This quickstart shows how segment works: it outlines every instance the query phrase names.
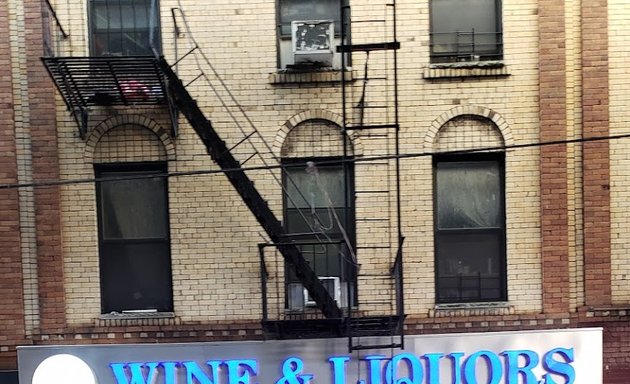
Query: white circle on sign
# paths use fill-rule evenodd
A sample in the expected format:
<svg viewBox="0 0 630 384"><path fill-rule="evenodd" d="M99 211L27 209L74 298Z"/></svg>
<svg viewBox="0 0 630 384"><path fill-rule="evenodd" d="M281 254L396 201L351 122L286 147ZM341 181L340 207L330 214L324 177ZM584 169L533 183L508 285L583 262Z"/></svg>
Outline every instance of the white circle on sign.
<svg viewBox="0 0 630 384"><path fill-rule="evenodd" d="M38 365L33 375L32 384L96 384L96 380L92 369L82 360L74 355L64 354L59 354L47 358Z"/></svg>

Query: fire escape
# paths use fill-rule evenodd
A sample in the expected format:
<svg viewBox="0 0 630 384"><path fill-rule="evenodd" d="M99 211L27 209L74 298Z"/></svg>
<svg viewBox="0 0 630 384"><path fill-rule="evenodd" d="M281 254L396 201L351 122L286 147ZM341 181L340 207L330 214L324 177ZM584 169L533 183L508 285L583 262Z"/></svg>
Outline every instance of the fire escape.
<svg viewBox="0 0 630 384"><path fill-rule="evenodd" d="M90 113L95 107L160 106L167 109L172 123L172 135L176 137L179 113L187 120L205 146L209 155L221 169L266 234L268 241L260 245L262 306L263 310L262 324L267 336L276 338L348 337L349 350L393 348L403 348L402 250L403 238L401 234L398 147L398 130L396 52L399 46L395 33L395 4L384 4L386 17L381 20L363 20L360 25L377 24L389 29L389 42L374 44L352 44L348 32L351 22L349 6L341 6L345 22L341 30L342 73L349 59L364 63L364 75L359 86L341 76L342 103L344 119L344 173L350 178L350 163L348 135L357 135L382 147L382 152L373 154L378 160L356 164L357 174L382 171L385 176L383 182L372 186L359 183L354 195L347 197L367 206L376 201L388 201L385 213L375 214L364 208L356 218L359 237L357 245L341 241L336 245L346 257L351 254L358 258L343 272L349 282L346 303L341 303L304 255L304 245L292 239L246 171L252 164L267 168L280 165L262 136L242 109L194 39L183 9L175 7L172 12L176 35L184 26L191 48L171 64L155 50L152 56L72 57L54 54L55 37L49 36L49 49L43 62L79 128L79 135L84 138L89 129ZM217 97L233 117L243 136L227 144L207 118L199 104L189 91L191 83L216 80L212 88L221 90ZM287 272L297 278L310 305L297 313L286 306L287 288L284 283ZM184 83L175 70L185 59L197 64L198 74ZM378 73L368 68L369 55L377 52L390 53L382 58L390 62ZM368 85L379 81L387 97L371 102ZM67 37L48 1L49 16L45 21L57 25L61 41ZM362 254L382 259L379 268L361 267ZM375 227L382 233L375 241L361 240L361 230L372 231ZM279 255L280 263L270 261L270 254ZM379 122L372 115L372 110L378 110ZM319 239L320 245L330 243L325 239ZM258 150L261 142L268 151ZM353 39L362 35L353 31Z"/></svg>

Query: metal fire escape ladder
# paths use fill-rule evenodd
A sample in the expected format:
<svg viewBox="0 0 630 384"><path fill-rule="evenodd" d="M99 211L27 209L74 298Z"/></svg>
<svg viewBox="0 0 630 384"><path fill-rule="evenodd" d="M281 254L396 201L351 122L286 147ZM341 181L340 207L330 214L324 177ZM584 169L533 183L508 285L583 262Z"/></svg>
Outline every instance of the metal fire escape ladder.
<svg viewBox="0 0 630 384"><path fill-rule="evenodd" d="M342 68L348 62L363 68L364 73L357 84L347 81L342 75L342 103L344 136L357 136L372 149L368 155L381 159L363 162L355 161L356 187L355 191L356 205L365 207L356 218L357 234L357 244L356 251L359 259L381 260L376 267L374 262L363 266L356 275L358 290L358 302L356 307L349 311L347 323L348 346L349 350L404 348L403 257L403 241L401 219L399 137L397 51L400 47L396 33L396 0L382 0L383 18L375 17L374 12L379 4L375 1L369 11L358 9L356 15L351 13L350 6L342 5L341 45L336 48L342 55ZM363 181L362 174L382 174L382 180ZM383 35L383 41L373 43L375 35ZM391 295L373 294L386 289L390 290ZM347 139L344 143L344 155L349 154Z"/></svg>
<svg viewBox="0 0 630 384"><path fill-rule="evenodd" d="M305 259L296 245L282 242L286 237L286 233L281 223L275 216L252 182L242 169L240 163L236 160L224 141L218 135L182 82L170 66L164 59L160 57L158 63L166 79L171 96L177 108L186 118L206 147L208 152L213 159L225 173L231 183L267 234L273 243L282 244L278 248L288 265L293 268L298 278L311 295L317 308L328 318L342 318L342 312Z"/></svg>

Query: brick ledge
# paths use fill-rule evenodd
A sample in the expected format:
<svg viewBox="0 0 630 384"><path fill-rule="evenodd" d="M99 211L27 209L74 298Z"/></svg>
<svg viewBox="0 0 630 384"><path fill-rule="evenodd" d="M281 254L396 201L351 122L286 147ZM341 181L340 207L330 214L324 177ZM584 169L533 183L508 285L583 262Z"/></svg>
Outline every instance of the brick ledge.
<svg viewBox="0 0 630 384"><path fill-rule="evenodd" d="M467 63L464 65L458 63L450 64L431 65L431 66L423 68L423 78L428 79L456 78L477 77L502 77L509 76L510 74L507 66L500 62L482 63Z"/></svg>
<svg viewBox="0 0 630 384"><path fill-rule="evenodd" d="M515 310L513 306L505 302L490 302L486 303L478 303L446 304L437 304L434 308L429 310L429 317L439 317L484 316L501 316L514 314Z"/></svg>
<svg viewBox="0 0 630 384"><path fill-rule="evenodd" d="M298 72L285 72L271 73L268 77L270 84L280 85L283 84L316 83L336 83L341 82L341 72L338 70L330 70L328 71ZM356 77L355 71L343 71L345 81L353 81Z"/></svg>

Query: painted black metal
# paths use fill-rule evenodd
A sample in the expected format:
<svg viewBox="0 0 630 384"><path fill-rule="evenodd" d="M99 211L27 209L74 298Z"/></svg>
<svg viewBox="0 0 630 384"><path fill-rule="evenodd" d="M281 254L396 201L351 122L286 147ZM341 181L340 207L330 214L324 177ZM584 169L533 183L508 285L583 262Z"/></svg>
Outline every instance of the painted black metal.
<svg viewBox="0 0 630 384"><path fill-rule="evenodd" d="M244 171L240 170L241 166L228 149L224 141L219 136L171 67L164 59L160 57L157 61L168 82L170 91L174 101L180 111L185 116L204 144L213 160L223 169L230 170L226 175L243 200L267 234L273 243L278 243L285 239L285 232L283 227ZM295 245L289 244L277 247L289 266L293 268L298 278L307 290L323 314L329 319L342 318L342 312Z"/></svg>
<svg viewBox="0 0 630 384"><path fill-rule="evenodd" d="M341 45L337 46L337 52L356 52L360 51L367 52L371 51L390 50L396 50L400 49L400 42L395 41L391 42L386 42L365 44Z"/></svg>
<svg viewBox="0 0 630 384"><path fill-rule="evenodd" d="M43 57L42 61L60 93L67 107L71 112L79 127L79 131L82 138L86 135L90 107L94 106L133 105L168 105L172 124L172 134L177 135L177 116L166 91L166 84L162 73L158 66L157 61L153 56L126 56L124 57Z"/></svg>
<svg viewBox="0 0 630 384"><path fill-rule="evenodd" d="M348 347L349 351L385 348L404 348L404 329L403 325L405 317L403 295L403 247L404 239L402 235L400 182L399 141L398 81L397 66L397 51L400 47L396 32L396 2L393 0L385 5L392 8L393 22L393 41L367 44L352 44L349 37L350 28L346 28L342 23L341 32L341 45L337 46L337 51L348 55L341 55L342 71L345 67L346 61L351 61L353 52L362 52L366 54L364 71L362 96L358 104L353 108L359 111L359 121L353 124L349 123L347 110L349 102L348 97L353 93L346 90L350 84L342 77L341 89L344 141L344 158L347 151L347 132L356 131L394 130L395 138L395 159L396 184L395 189L398 243L398 247L395 260L390 271L390 275L393 281L395 292L395 314L388 316L363 316L353 317L353 309L349 310L345 325L348 339ZM368 105L365 99L367 84L370 79L368 75L369 52L387 50L393 51L393 79L389 79L387 75L377 78L381 80L393 82L394 99L391 105ZM394 112L393 121L365 124L364 119L364 110L371 108L392 108ZM367 344L359 345L355 344L354 339L369 336L390 336L390 343ZM350 7L342 4L341 9L342 15L346 14L351 21ZM388 20L365 20L360 22L384 23ZM390 191L370 191L378 193L390 193ZM372 137L377 137L378 133L371 133ZM394 336L398 336L398 342L394 342ZM391 249L389 245L383 249ZM362 193L360 190L354 193Z"/></svg>
<svg viewBox="0 0 630 384"><path fill-rule="evenodd" d="M84 107L108 105L150 105L167 103L165 92L166 86L156 59L152 56L126 56L122 57L47 57L41 58L65 101L68 106Z"/></svg>

